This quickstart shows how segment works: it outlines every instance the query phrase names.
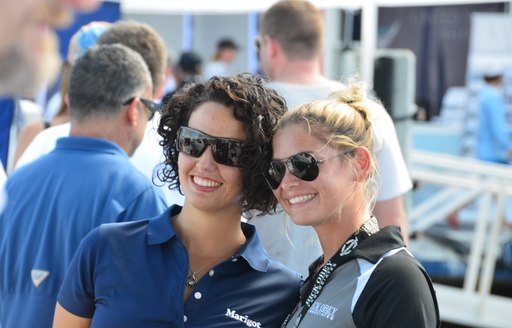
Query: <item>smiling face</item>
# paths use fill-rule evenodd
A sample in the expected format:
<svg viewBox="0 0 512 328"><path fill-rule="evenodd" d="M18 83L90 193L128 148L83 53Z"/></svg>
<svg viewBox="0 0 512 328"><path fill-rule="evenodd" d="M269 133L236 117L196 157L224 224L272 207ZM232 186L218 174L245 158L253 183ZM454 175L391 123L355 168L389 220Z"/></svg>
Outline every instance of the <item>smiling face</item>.
<svg viewBox="0 0 512 328"><path fill-rule="evenodd" d="M319 164L319 175L314 181L304 181L296 177L287 169L284 177L278 188L273 193L283 208L297 225L310 225L314 227L338 222L341 218L352 214L359 201L355 196L356 180L354 172L348 164L344 164L344 157L338 157L330 158L337 155L336 149L326 146L324 142L310 135L305 125L299 124L290 124L278 130L273 138L273 159L285 159L298 153L304 152L313 154L320 162L324 159L331 158Z"/></svg>
<svg viewBox="0 0 512 328"><path fill-rule="evenodd" d="M214 159L211 146L208 146L202 155L197 158L181 153L180 152L178 160L179 174L181 186L186 198L185 206L189 205L203 211L216 212L226 210L241 212L242 177L243 171L239 168L218 164ZM204 102L191 115L188 126L214 137L218 137L242 140L246 139L244 125L234 118L232 108L213 102Z"/></svg>

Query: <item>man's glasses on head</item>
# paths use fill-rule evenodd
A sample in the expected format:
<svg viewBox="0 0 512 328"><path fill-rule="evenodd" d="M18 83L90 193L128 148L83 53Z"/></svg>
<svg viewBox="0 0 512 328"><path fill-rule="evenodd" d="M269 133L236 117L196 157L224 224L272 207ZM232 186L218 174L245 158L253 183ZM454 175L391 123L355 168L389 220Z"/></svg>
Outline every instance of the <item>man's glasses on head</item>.
<svg viewBox="0 0 512 328"><path fill-rule="evenodd" d="M148 121L149 121L154 117L155 113L159 111L161 106L153 101L140 97L132 97L125 102L124 101L123 106L129 105L131 103L137 98L139 98L139 99L144 106L149 110Z"/></svg>
<svg viewBox="0 0 512 328"><path fill-rule="evenodd" d="M258 36L255 40L256 56L257 54L258 59L260 58L260 54L262 41L261 37Z"/></svg>

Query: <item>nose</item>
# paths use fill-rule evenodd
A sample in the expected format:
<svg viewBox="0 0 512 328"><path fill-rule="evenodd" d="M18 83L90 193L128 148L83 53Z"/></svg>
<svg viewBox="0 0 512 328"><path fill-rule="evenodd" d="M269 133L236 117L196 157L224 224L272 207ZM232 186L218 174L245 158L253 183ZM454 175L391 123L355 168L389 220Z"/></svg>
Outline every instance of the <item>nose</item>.
<svg viewBox="0 0 512 328"><path fill-rule="evenodd" d="M201 169L210 169L216 164L215 160L213 156L213 151L211 145L208 145L207 147L201 156L197 158L196 163L196 167L200 168Z"/></svg>
<svg viewBox="0 0 512 328"><path fill-rule="evenodd" d="M279 187L283 189L285 189L293 187L299 184L300 179L293 175L288 168L289 167L286 167L285 172L283 178Z"/></svg>

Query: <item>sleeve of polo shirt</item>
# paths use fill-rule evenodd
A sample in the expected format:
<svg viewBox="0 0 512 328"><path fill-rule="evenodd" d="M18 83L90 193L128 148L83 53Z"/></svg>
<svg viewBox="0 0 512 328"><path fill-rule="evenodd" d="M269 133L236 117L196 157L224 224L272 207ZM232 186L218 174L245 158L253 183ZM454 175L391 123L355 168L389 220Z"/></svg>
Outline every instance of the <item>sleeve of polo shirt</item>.
<svg viewBox="0 0 512 328"><path fill-rule="evenodd" d="M156 189L155 187L150 187L146 189L130 202L120 216L121 216L118 221L120 222L140 220L149 218L157 216L163 213L167 208L167 206L165 198L161 191Z"/></svg>
<svg viewBox="0 0 512 328"><path fill-rule="evenodd" d="M97 249L99 242L99 227L91 231L81 242L68 268L57 299L60 305L65 309L75 315L87 318L92 318L95 307L94 284L93 280L96 261Z"/></svg>
<svg viewBox="0 0 512 328"><path fill-rule="evenodd" d="M425 328L440 327L439 311L434 289L430 279L422 267L407 252L403 251L385 259L380 263L372 274L353 311L353 319L357 327L385 327L406 328L410 327Z"/></svg>

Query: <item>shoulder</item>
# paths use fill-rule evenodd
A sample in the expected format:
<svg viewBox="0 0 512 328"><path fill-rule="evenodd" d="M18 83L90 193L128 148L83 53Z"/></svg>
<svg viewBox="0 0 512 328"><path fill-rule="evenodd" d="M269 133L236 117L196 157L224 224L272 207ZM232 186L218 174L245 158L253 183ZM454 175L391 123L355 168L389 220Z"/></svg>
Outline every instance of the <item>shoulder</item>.
<svg viewBox="0 0 512 328"><path fill-rule="evenodd" d="M24 126L20 132L19 137L20 142L24 141L28 143L39 133L44 130L44 125L45 121L39 120L30 123Z"/></svg>
<svg viewBox="0 0 512 328"><path fill-rule="evenodd" d="M427 274L419 262L406 251L402 250L383 259L374 270L355 305L353 313L354 322L363 326L367 326L373 322L380 322L382 326L405 327L438 327L440 322L438 305L433 285Z"/></svg>
<svg viewBox="0 0 512 328"><path fill-rule="evenodd" d="M110 223L102 224L89 232L81 241L79 249L76 253L96 253L96 250L100 250L101 254L115 253L120 251L123 252L128 250L134 247L132 246L138 242L143 242L146 240L148 221L147 219L145 220L115 223Z"/></svg>
<svg viewBox="0 0 512 328"><path fill-rule="evenodd" d="M144 219L142 220L125 222L121 222L109 223L101 224L97 229L98 238L111 240L115 239L120 240L126 240L132 238L139 238L146 235L149 223L149 219Z"/></svg>
<svg viewBox="0 0 512 328"><path fill-rule="evenodd" d="M421 285L428 286L431 282L426 272L419 262L411 255L407 251L403 250L383 259L381 263L377 267L370 280L374 280L374 283L379 284L379 280L384 280L397 286L403 288L412 288L414 289Z"/></svg>
<svg viewBox="0 0 512 328"><path fill-rule="evenodd" d="M243 230L248 240L247 244L241 254L252 268L266 276L272 277L272 279L275 283L289 286L292 288L299 288L303 281L301 274L289 268L278 260L268 255L268 254L260 240L258 232L252 224L242 224Z"/></svg>
<svg viewBox="0 0 512 328"><path fill-rule="evenodd" d="M354 310L356 316L361 315L365 317L380 318L388 323L395 322L397 313L408 313L402 317L404 323L417 322L418 327L432 327L436 325L421 325L427 322L437 322L439 318L438 306L434 288L431 279L418 261L406 251L402 250L382 260L371 275L367 284L362 292ZM374 302L377 298L380 302Z"/></svg>
<svg viewBox="0 0 512 328"><path fill-rule="evenodd" d="M302 275L298 272L289 268L282 263L276 259L269 257L269 268L268 272L273 273L271 274L279 275L283 281L287 281L291 287L300 287L303 283L303 279Z"/></svg>
<svg viewBox="0 0 512 328"><path fill-rule="evenodd" d="M391 132L394 132L394 124L390 115L381 103L373 99L369 99L366 104L372 118L370 118L374 132L379 135L387 135Z"/></svg>
<svg viewBox="0 0 512 328"><path fill-rule="evenodd" d="M59 138L69 135L70 127L70 123L67 123L59 125L50 127L39 132L28 145L26 149L18 161L16 165L17 168L32 161L37 158L44 154L49 152L55 148L56 142Z"/></svg>

